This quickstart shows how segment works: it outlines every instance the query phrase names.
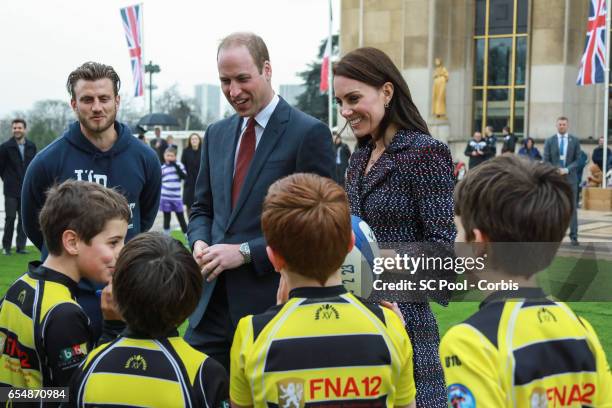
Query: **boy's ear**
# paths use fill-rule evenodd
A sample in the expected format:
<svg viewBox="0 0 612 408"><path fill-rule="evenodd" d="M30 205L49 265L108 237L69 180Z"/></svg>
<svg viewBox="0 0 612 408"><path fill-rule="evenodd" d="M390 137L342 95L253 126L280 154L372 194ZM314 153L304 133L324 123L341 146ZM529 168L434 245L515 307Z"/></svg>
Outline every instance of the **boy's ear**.
<svg viewBox="0 0 612 408"><path fill-rule="evenodd" d="M346 253L350 253L352 250L355 244L356 240L355 235L353 231L351 231L351 237L348 248L348 252Z"/></svg>
<svg viewBox="0 0 612 408"><path fill-rule="evenodd" d="M267 255L275 270L275 271L279 272L285 267L286 263L286 262L282 256L276 252L269 246L267 246L266 249Z"/></svg>
<svg viewBox="0 0 612 408"><path fill-rule="evenodd" d="M490 241L487 235L480 230L476 228L472 230L474 238L473 242L475 249L476 255L480 257L484 256L487 252L488 244Z"/></svg>
<svg viewBox="0 0 612 408"><path fill-rule="evenodd" d="M476 228L475 227L472 231L474 238L474 242L479 243L486 243L490 242L489 237L484 233L480 230Z"/></svg>
<svg viewBox="0 0 612 408"><path fill-rule="evenodd" d="M65 252L69 255L73 256L78 255L78 246L79 238L76 232L72 230L65 230L62 234L62 244Z"/></svg>

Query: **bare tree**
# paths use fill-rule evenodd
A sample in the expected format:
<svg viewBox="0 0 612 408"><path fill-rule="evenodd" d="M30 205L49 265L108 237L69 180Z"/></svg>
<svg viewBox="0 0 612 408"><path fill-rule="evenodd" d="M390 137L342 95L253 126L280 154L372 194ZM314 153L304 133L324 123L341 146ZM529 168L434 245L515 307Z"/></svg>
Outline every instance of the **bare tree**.
<svg viewBox="0 0 612 408"><path fill-rule="evenodd" d="M163 92L155 101L155 108L157 112L166 113L176 118L179 123L179 129L185 129L189 117L189 122L188 124L190 129L204 129L205 125L203 124L197 109L195 100L181 95L178 89L178 84L174 84Z"/></svg>

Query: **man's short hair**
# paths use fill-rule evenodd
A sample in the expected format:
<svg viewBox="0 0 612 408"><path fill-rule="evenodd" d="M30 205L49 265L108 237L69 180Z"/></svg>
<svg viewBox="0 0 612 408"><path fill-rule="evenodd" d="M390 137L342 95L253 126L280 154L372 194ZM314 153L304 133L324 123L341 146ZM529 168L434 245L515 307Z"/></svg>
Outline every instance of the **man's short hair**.
<svg viewBox="0 0 612 408"><path fill-rule="evenodd" d="M562 120L568 122L569 122L568 118L565 116L560 116L557 118L557 122Z"/></svg>
<svg viewBox="0 0 612 408"><path fill-rule="evenodd" d="M130 216L130 210L126 198L117 191L92 182L72 180L67 180L60 184L52 186L47 192L47 197L39 216L40 225L45 244L50 254L57 256L61 255L63 251L62 234L67 230L73 230L87 245L97 235L104 230L106 223L111 220L120 219L129 222Z"/></svg>
<svg viewBox="0 0 612 408"><path fill-rule="evenodd" d="M254 33L246 32L235 32L222 39L218 47L217 54L217 59L221 49L225 49L234 46L245 46L248 50L253 59L255 64L257 67L260 74L262 73L266 61L270 61L269 53L266 45L262 38Z"/></svg>
<svg viewBox="0 0 612 408"><path fill-rule="evenodd" d="M89 61L83 64L69 74L66 85L67 90L72 99L76 99L75 90L75 86L78 80L93 81L107 78L111 80L113 85L114 96L118 95L121 83L119 76L112 67L104 64Z"/></svg>
<svg viewBox="0 0 612 408"><path fill-rule="evenodd" d="M339 269L348 252L352 231L347 197L343 189L330 179L311 174L297 173L279 180L270 186L263 205L262 218L262 229L268 245L284 258L290 271L303 276L314 279L323 285L334 272Z"/></svg>
<svg viewBox="0 0 612 408"><path fill-rule="evenodd" d="M27 126L25 119L21 118L16 118L12 120L11 125L11 126L15 124L15 123L19 123L23 124L24 129L28 127Z"/></svg>
<svg viewBox="0 0 612 408"><path fill-rule="evenodd" d="M498 246L500 250L497 255L503 270L516 274L528 276L546 267L551 261L569 225L574 205L571 186L556 168L547 163L533 161L513 155L497 156L469 171L455 189L455 214L461 217L467 240L472 242L474 238L473 229L479 229L493 243L515 243L506 247ZM536 247L535 243L551 243L538 248L547 248L547 253L536 254L530 265L521 264L517 258L510 257L510 252L520 247L520 243L525 244L523 248Z"/></svg>
<svg viewBox="0 0 612 408"><path fill-rule="evenodd" d="M167 153L171 153L176 155L177 153L177 149L173 146L169 146L164 150L164 154Z"/></svg>
<svg viewBox="0 0 612 408"><path fill-rule="evenodd" d="M153 338L169 336L193 311L197 305L202 291L203 281L200 269L190 253L181 243L174 239L156 232L149 232L137 235L123 247L119 255L113 277L113 294L120 312L130 329Z"/></svg>

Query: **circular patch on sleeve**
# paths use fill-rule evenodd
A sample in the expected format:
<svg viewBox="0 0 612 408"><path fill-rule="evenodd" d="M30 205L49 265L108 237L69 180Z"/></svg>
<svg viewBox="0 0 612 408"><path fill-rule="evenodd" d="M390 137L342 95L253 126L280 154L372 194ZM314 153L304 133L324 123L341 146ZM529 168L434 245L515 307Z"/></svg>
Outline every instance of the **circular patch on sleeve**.
<svg viewBox="0 0 612 408"><path fill-rule="evenodd" d="M468 388L462 384L455 383L449 386L447 390L448 396L449 407L454 408L476 408L476 402L474 396Z"/></svg>

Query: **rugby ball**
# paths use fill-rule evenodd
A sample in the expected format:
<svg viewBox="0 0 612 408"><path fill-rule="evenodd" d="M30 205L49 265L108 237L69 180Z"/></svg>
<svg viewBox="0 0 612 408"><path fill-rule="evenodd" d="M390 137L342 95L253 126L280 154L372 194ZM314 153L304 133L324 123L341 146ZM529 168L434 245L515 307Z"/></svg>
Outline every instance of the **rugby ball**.
<svg viewBox="0 0 612 408"><path fill-rule="evenodd" d="M356 295L365 298L369 296L372 290L372 285L374 278L373 270L374 258L379 257L380 253L375 236L373 232L366 222L357 216L351 215L351 219L352 229L355 236L355 244L352 250L346 257L341 267L341 275L342 281L346 289Z"/></svg>

